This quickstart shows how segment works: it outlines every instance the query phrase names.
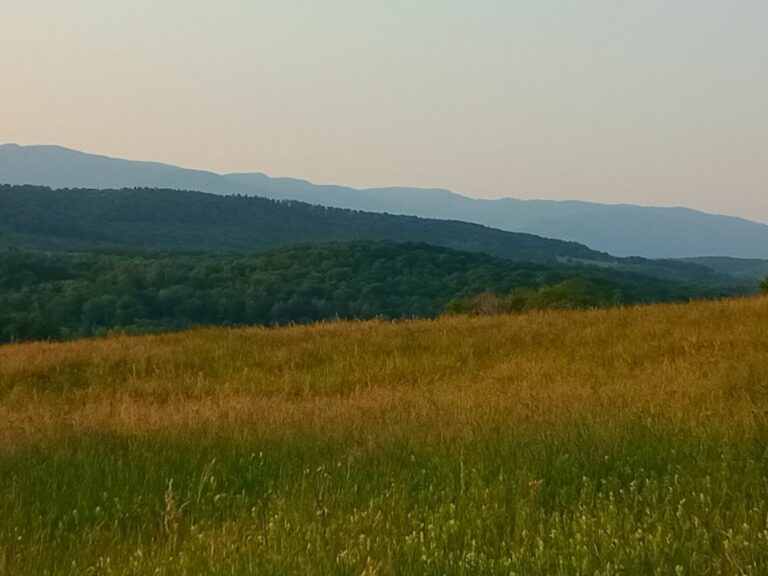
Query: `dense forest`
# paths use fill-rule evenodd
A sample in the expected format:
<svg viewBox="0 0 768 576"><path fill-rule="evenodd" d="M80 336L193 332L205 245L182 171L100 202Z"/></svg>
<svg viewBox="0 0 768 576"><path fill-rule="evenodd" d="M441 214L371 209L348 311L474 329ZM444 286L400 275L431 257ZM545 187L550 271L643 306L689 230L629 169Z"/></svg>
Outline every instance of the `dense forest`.
<svg viewBox="0 0 768 576"><path fill-rule="evenodd" d="M610 260L609 256L592 250L580 244L502 231L464 222L370 213L311 205L299 202L240 196L221 196L196 192L161 189L92 190L72 189L53 190L44 187L0 185L0 245L50 249L136 248L181 251L227 252L250 252L304 243L325 241L381 240L423 242L463 250L483 252L502 257L533 261L554 261L560 258L572 258L588 260Z"/></svg>
<svg viewBox="0 0 768 576"><path fill-rule="evenodd" d="M745 281L690 262L636 258L616 258L576 243L549 239L529 234L507 232L464 222L370 213L330 208L291 201L278 201L255 197L223 196L186 191L159 189L88 190L76 189L52 190L44 187L0 185L0 247L19 247L42 250L156 250L180 252L249 253L306 243L365 240L427 243L472 252L481 252L509 259L549 263L573 262L594 264L658 277L693 285L754 287L754 280Z"/></svg>
<svg viewBox="0 0 768 576"><path fill-rule="evenodd" d="M555 287L560 300L542 307L586 307L724 296L728 291L693 288L656 278L584 266L516 262L486 255L415 243L357 242L298 246L252 255L129 253L45 253L13 249L0 252L0 342L36 339L61 339L97 335L116 330L132 333L173 330L199 325L274 325L340 318L344 319L431 317L445 311L472 311L470 306L460 304L480 294L522 294L515 290ZM525 308L536 307L532 300Z"/></svg>

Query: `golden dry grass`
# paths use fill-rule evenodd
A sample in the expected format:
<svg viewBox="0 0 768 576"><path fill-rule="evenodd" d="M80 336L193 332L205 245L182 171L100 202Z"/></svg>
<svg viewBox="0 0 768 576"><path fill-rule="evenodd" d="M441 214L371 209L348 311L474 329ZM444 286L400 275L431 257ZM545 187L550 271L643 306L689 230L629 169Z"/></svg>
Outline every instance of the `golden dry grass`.
<svg viewBox="0 0 768 576"><path fill-rule="evenodd" d="M274 329L205 329L179 334L59 343L35 343L0 347L0 437L4 446L65 431L100 430L129 435L186 432L193 428L263 436L310 432L376 439L399 434L426 438L463 436L488 427L586 419L593 423L652 417L676 426L749 425L768 408L768 300L758 298L710 303L577 312L549 312L507 317L443 318L434 321L341 323Z"/></svg>
<svg viewBox="0 0 768 576"><path fill-rule="evenodd" d="M768 298L751 299L580 312L545 312L509 317L443 318L434 321L337 323L276 329L205 329L176 334L60 343L32 343L0 348L0 575L267 574L591 574L768 574Z"/></svg>

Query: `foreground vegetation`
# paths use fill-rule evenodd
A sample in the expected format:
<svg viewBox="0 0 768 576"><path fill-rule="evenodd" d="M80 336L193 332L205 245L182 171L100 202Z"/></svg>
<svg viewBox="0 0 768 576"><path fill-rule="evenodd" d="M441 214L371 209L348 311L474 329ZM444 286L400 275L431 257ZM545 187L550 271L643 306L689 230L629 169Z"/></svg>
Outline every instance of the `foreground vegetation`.
<svg viewBox="0 0 768 576"><path fill-rule="evenodd" d="M449 317L431 321L333 323L275 329L208 329L161 336L123 337L67 343L35 343L0 347L0 573L13 575L160 574L766 574L768 562L768 301L759 298L709 303L487 317Z"/></svg>
<svg viewBox="0 0 768 576"><path fill-rule="evenodd" d="M530 292L515 292L516 309L597 307L646 302L668 302L732 294L734 290L721 287L692 288L684 284L631 273L585 266L517 262L485 255L420 244L377 242L355 242L300 246L252 255L117 253L45 253L17 250L0 251L0 342L87 337L117 331L140 333L177 330L199 325L275 325L333 319L407 318L436 316L451 302L450 310L471 309L461 303L480 293L506 294L515 289L528 288ZM542 298L534 292L541 287L553 287L557 297Z"/></svg>

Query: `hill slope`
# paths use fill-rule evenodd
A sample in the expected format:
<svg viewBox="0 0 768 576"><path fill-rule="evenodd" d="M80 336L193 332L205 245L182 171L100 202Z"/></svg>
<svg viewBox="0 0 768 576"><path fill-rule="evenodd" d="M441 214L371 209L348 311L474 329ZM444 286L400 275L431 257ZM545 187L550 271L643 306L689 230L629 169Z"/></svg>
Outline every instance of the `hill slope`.
<svg viewBox="0 0 768 576"><path fill-rule="evenodd" d="M223 196L186 191L146 189L100 190L53 190L41 187L0 185L0 245L52 250L127 249L149 249L208 252L244 252L319 241L384 240L403 242L419 242L524 261L585 263L656 276L678 282L715 286L740 286L748 290L754 289L753 284L688 262L646 260L641 258L619 259L575 243L498 230L464 222L360 212L287 201L282 202L255 197Z"/></svg>
<svg viewBox="0 0 768 576"><path fill-rule="evenodd" d="M768 226L738 218L717 216L682 208L657 208L577 202L558 202L507 198L498 200L476 200L443 190L428 190L409 188L387 188L359 190L341 186L322 186L291 178L270 178L262 174L235 174L224 176L210 172L184 169L159 163L130 161L83 153L54 146L32 146L2 145L0 149L0 183L41 185L53 187L98 188L149 187L191 190L220 194L245 194L281 199L295 199L315 204L369 211L467 221L505 230L528 233L583 243L598 250L621 256L635 255L656 258L676 258L702 256L727 256L749 258L768 258Z"/></svg>
<svg viewBox="0 0 768 576"><path fill-rule="evenodd" d="M445 318L433 321L342 323L274 329L206 329L180 334L49 344L0 346L0 546L3 572L20 576L104 574L196 574L415 575L718 574L768 574L768 461L766 457L768 307L764 298L713 303L579 312L550 312L511 317Z"/></svg>
<svg viewBox="0 0 768 576"><path fill-rule="evenodd" d="M441 189L396 188L356 189L338 186L316 185L306 181L286 178L271 178L259 173L229 175L236 181L253 186L260 194L274 198L296 199L316 204L370 211L412 215L435 218L459 219L505 230L512 230L583 243L595 249L619 256L641 256L649 258L674 258L704 256L729 256L751 258L768 257L768 225L728 216L713 215L686 208L643 207L623 204L615 205L575 201L524 200L509 198L494 200L472 199Z"/></svg>
<svg viewBox="0 0 768 576"><path fill-rule="evenodd" d="M565 258L601 261L612 261L610 257L579 244L502 231L463 222L369 213L315 206L298 202L281 202L255 197L221 196L196 192L162 189L88 190L78 189L53 190L41 187L0 185L0 242L19 244L53 249L69 246L76 248L102 247L151 248L181 251L255 251L308 242L335 240L386 240L424 242L463 250L480 251L502 257L536 261L554 261Z"/></svg>
<svg viewBox="0 0 768 576"><path fill-rule="evenodd" d="M768 260L758 259L743 259L723 257L703 257L686 259L685 261L701 266L707 267L718 273L753 281L758 281L768 277Z"/></svg>
<svg viewBox="0 0 768 576"><path fill-rule="evenodd" d="M355 242L302 246L246 256L127 254L44 254L15 250L0 252L0 342L70 338L97 335L116 329L135 333L176 330L197 325L269 325L311 322L336 318L348 319L430 317L440 314L450 302L455 310L472 307L462 302L480 294L507 295L516 290L516 309L539 308L578 308L675 301L724 295L722 290L696 288L644 276L591 267L523 263L423 244Z"/></svg>

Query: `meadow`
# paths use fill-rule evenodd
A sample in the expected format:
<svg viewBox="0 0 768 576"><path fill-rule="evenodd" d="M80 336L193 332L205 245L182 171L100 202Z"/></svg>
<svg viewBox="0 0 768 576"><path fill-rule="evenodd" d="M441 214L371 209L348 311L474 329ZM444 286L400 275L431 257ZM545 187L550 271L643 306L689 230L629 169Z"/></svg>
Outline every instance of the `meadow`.
<svg viewBox="0 0 768 576"><path fill-rule="evenodd" d="M768 574L768 298L583 311L547 311L508 316L439 318L435 320L342 322L279 328L198 329L174 334L0 346L0 575L337 574L341 575Z"/></svg>

